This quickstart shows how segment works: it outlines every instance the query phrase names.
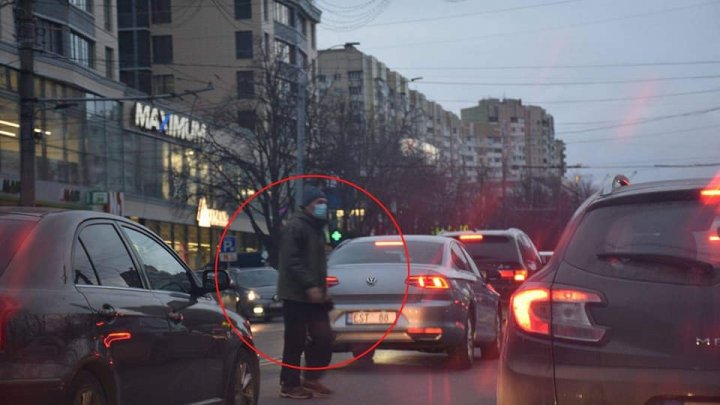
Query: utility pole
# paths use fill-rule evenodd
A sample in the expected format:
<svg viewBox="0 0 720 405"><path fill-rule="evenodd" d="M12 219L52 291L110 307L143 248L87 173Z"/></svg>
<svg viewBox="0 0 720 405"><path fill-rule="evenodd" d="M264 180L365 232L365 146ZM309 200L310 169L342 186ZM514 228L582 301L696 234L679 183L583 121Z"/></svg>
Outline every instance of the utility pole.
<svg viewBox="0 0 720 405"><path fill-rule="evenodd" d="M298 78L297 83L298 87L297 102L297 106L296 137L297 135L296 144L296 174L300 175L304 174L304 156L305 142L306 104L306 97L307 77L304 68L297 68ZM295 179L295 204L298 209L302 203L303 185L303 179Z"/></svg>
<svg viewBox="0 0 720 405"><path fill-rule="evenodd" d="M33 7L32 0L19 0L19 5L17 11L18 35L20 66L19 88L20 106L20 206L35 206L35 150L34 127L34 85L33 81L34 71L34 61L35 25L33 17Z"/></svg>
<svg viewBox="0 0 720 405"><path fill-rule="evenodd" d="M507 228L507 185L506 181L507 173L507 161L509 144L506 131L504 122L500 122L501 135L503 147L502 158L502 220L503 228Z"/></svg>

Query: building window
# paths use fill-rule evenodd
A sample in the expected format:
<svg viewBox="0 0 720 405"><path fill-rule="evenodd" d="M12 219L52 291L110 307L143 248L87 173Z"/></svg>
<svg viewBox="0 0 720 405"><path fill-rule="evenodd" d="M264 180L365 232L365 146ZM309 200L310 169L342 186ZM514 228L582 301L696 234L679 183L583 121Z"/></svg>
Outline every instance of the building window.
<svg viewBox="0 0 720 405"><path fill-rule="evenodd" d="M311 45L313 50L317 49L316 48L316 24L312 23L311 24Z"/></svg>
<svg viewBox="0 0 720 405"><path fill-rule="evenodd" d="M267 22L269 21L269 0L263 0L263 11L264 21Z"/></svg>
<svg viewBox="0 0 720 405"><path fill-rule="evenodd" d="M349 71L348 74L348 79L351 80L361 80L362 78L362 71Z"/></svg>
<svg viewBox="0 0 720 405"><path fill-rule="evenodd" d="M318 75L318 82L323 83L325 83L327 79L326 76L321 74L322 75Z"/></svg>
<svg viewBox="0 0 720 405"><path fill-rule="evenodd" d="M174 82L174 75L154 75L152 79L152 90L154 95L165 94L170 94L175 91Z"/></svg>
<svg viewBox="0 0 720 405"><path fill-rule="evenodd" d="M349 89L349 93L352 95L360 95L362 92L362 88L359 86L350 86Z"/></svg>
<svg viewBox="0 0 720 405"><path fill-rule="evenodd" d="M114 51L111 47L106 47L105 50L105 57L106 77L110 79L113 79L114 62Z"/></svg>
<svg viewBox="0 0 720 405"><path fill-rule="evenodd" d="M308 58L306 54L300 50L298 50L299 56L300 56L299 65L301 68L307 70L308 68Z"/></svg>
<svg viewBox="0 0 720 405"><path fill-rule="evenodd" d="M73 32L71 32L69 36L70 40L70 59L83 66L94 68L94 60L93 56L94 52L94 44L87 39Z"/></svg>
<svg viewBox="0 0 720 405"><path fill-rule="evenodd" d="M290 64L295 64L296 60L296 56L294 51L294 47L287 43L276 39L275 42L275 46L276 58L278 61Z"/></svg>
<svg viewBox="0 0 720 405"><path fill-rule="evenodd" d="M235 16L236 19L252 19L252 0L234 0L234 4Z"/></svg>
<svg viewBox="0 0 720 405"><path fill-rule="evenodd" d="M270 36L268 33L264 33L264 38L265 54L268 58L271 54L271 47Z"/></svg>
<svg viewBox="0 0 720 405"><path fill-rule="evenodd" d="M252 98L254 95L254 73L251 71L238 71L236 75L237 79L238 98L243 99Z"/></svg>
<svg viewBox="0 0 720 405"><path fill-rule="evenodd" d="M38 37L37 39L41 46L43 51L60 55L64 55L63 42L63 29L61 25L42 19L38 19Z"/></svg>
<svg viewBox="0 0 720 405"><path fill-rule="evenodd" d="M276 2L275 5L275 21L288 26L294 27L294 14L292 9L282 3Z"/></svg>
<svg viewBox="0 0 720 405"><path fill-rule="evenodd" d="M337 73L333 75L333 80L336 81L341 80L342 76L342 74L341 73Z"/></svg>
<svg viewBox="0 0 720 405"><path fill-rule="evenodd" d="M173 44L171 35L165 35L161 36L152 36L153 46L153 63L158 64L168 64L172 63L173 59Z"/></svg>
<svg viewBox="0 0 720 405"><path fill-rule="evenodd" d="M298 14L298 27L303 35L306 36L307 36L307 20L302 15Z"/></svg>
<svg viewBox="0 0 720 405"><path fill-rule="evenodd" d="M236 59L248 59L253 57L252 31L235 31L236 43Z"/></svg>
<svg viewBox="0 0 720 405"><path fill-rule="evenodd" d="M92 13L92 2L89 0L69 0L69 4L70 4L80 9L89 13Z"/></svg>
<svg viewBox="0 0 720 405"><path fill-rule="evenodd" d="M153 24L170 23L172 22L171 13L171 0L151 0L151 11L152 13L151 20Z"/></svg>
<svg viewBox="0 0 720 405"><path fill-rule="evenodd" d="M112 30L112 11L111 0L103 0L104 23L105 30L110 31Z"/></svg>

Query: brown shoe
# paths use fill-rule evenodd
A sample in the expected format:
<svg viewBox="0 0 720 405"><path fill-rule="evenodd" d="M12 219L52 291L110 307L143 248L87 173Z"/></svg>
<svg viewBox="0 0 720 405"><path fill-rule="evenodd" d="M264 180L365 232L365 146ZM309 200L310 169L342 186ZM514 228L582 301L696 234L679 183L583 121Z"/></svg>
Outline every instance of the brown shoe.
<svg viewBox="0 0 720 405"><path fill-rule="evenodd" d="M334 391L330 389L326 386L321 383L317 380L302 380L302 386L310 391L314 394L318 396L329 396L334 394Z"/></svg>
<svg viewBox="0 0 720 405"><path fill-rule="evenodd" d="M280 396L284 398L297 399L309 399L313 398L313 392L301 386L297 386L293 387L282 387L281 389Z"/></svg>

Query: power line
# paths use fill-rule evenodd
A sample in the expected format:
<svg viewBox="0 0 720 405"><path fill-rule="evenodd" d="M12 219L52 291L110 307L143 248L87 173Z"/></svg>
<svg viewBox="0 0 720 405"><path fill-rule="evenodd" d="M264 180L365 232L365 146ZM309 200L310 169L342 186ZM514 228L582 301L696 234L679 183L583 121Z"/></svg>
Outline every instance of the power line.
<svg viewBox="0 0 720 405"><path fill-rule="evenodd" d="M532 34L587 26L591 25L595 25L644 17L674 12L712 5L719 5L719 0L712 1L683 6L669 8L648 12L595 20L561 26L546 27L535 29L490 34L479 36L468 36L457 38L409 43L391 45L376 47L370 47L366 49L385 49L400 48L414 46L424 46L436 44L455 43L502 37L504 38L513 35Z"/></svg>
<svg viewBox="0 0 720 405"><path fill-rule="evenodd" d="M713 107L708 109L692 111L683 113L661 116L625 123L580 130L562 131L560 135L564 136L570 134L578 134L603 130L639 125L647 123L677 118L700 115L718 111L720 111L720 107Z"/></svg>
<svg viewBox="0 0 720 405"><path fill-rule="evenodd" d="M424 85L450 85L473 86L574 86L597 85L640 83L666 81L696 80L715 79L720 79L720 75L703 75L699 76L673 77L654 78L632 79L597 81L588 81L546 82L542 83L532 82L456 82L434 81L422 81L417 83Z"/></svg>
<svg viewBox="0 0 720 405"><path fill-rule="evenodd" d="M609 68L638 67L677 66L700 65L709 65L720 64L720 60L701 60L697 61L656 62L640 62L593 64L561 65L519 65L497 66L452 67L396 67L395 70L411 70L416 71L439 70L453 70L457 71L462 70L521 70L548 69L586 69Z"/></svg>
<svg viewBox="0 0 720 405"><path fill-rule="evenodd" d="M394 25L433 21L462 18L503 13L507 12L525 10L553 6L563 4L579 2L585 0L561 0L563 1L558 1L521 6L490 10L468 13L448 15L443 16L405 20L400 20L381 23L368 24L364 27L372 27Z"/></svg>
<svg viewBox="0 0 720 405"><path fill-rule="evenodd" d="M574 141L564 141L564 143L569 145L578 144L593 143L611 141L623 141L627 139L632 139L654 137L662 135L667 135L685 133L695 132L709 129L720 130L720 125L711 125L698 127L681 130L657 132L652 133L632 135L624 136L620 138L616 137L607 137L586 139Z"/></svg>

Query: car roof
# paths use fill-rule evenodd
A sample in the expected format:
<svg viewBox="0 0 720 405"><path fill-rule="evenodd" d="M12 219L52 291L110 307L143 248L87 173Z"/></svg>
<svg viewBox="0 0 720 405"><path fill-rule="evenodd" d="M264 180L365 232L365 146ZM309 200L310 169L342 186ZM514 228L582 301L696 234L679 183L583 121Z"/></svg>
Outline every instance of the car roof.
<svg viewBox="0 0 720 405"><path fill-rule="evenodd" d="M709 187L718 181L708 178L695 178L693 179L670 180L636 183L631 183L627 185L616 187L608 192L596 194L593 203L606 202L611 202L616 199L622 199L627 197L638 196L653 193L676 192L699 190Z"/></svg>
<svg viewBox="0 0 720 405"><path fill-rule="evenodd" d="M127 222L132 222L127 219L119 216L98 211L61 209L48 207L29 207L7 206L5 207L0 207L0 216L12 216L18 218L36 219L39 220L46 217L53 216L60 216L70 218L81 221L85 219L96 218L105 218L117 220L123 220Z"/></svg>
<svg viewBox="0 0 720 405"><path fill-rule="evenodd" d="M454 239L448 237L437 235L403 235L406 242L412 241L429 242L433 242L446 243ZM397 235L383 235L381 236L372 236L360 237L349 240L348 243L353 243L370 242L386 240L399 240L401 236Z"/></svg>
<svg viewBox="0 0 720 405"><path fill-rule="evenodd" d="M464 235L482 234L485 235L508 236L516 236L524 232L520 230L515 228L510 228L506 229L490 229L484 230L462 231L457 231L443 232L439 235L453 237Z"/></svg>

